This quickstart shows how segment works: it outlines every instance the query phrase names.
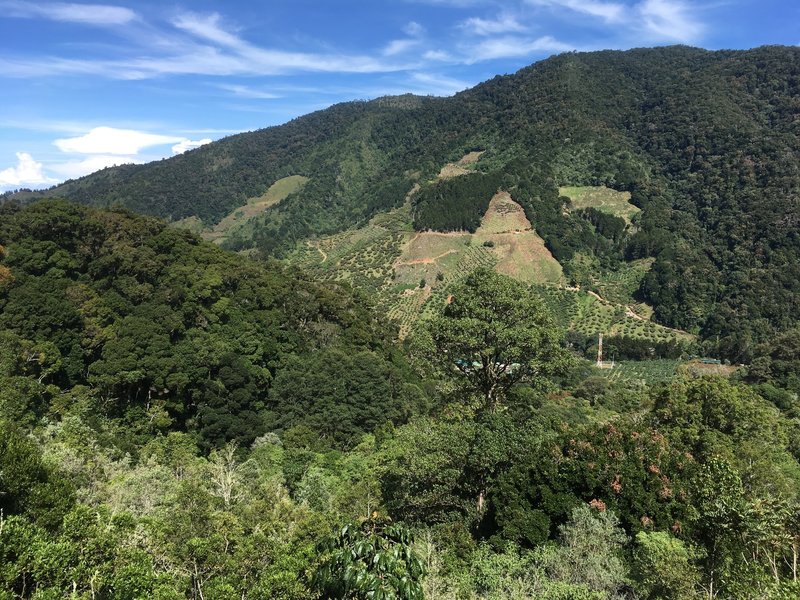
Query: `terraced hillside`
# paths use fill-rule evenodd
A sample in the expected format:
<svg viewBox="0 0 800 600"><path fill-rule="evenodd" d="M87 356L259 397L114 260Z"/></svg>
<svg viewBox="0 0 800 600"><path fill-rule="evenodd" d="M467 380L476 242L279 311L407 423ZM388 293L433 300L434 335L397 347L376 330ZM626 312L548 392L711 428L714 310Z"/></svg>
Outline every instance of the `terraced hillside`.
<svg viewBox="0 0 800 600"><path fill-rule="evenodd" d="M519 204L506 192L499 192L493 196L477 232L414 232L410 224L410 204L373 218L367 226L299 244L289 259L321 279L346 281L355 287L375 295L380 311L400 325L401 336L408 335L415 325L433 314L447 301L449 289L479 267L490 268L536 286L564 327L589 335L601 333L659 342L677 339L690 340L692 336L648 321L651 308L634 301L632 297L649 265L645 261L619 273L605 275L601 288L609 292L608 299L594 292L567 288L561 266L547 249Z"/></svg>

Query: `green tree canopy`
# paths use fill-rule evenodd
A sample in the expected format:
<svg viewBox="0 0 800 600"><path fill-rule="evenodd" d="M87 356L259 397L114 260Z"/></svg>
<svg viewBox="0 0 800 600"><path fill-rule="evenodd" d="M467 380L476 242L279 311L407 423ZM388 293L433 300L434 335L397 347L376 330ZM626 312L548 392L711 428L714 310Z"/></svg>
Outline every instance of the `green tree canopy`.
<svg viewBox="0 0 800 600"><path fill-rule="evenodd" d="M450 371L457 369L468 380L470 389L482 397L482 405L485 409L496 410L512 387L519 382L540 383L548 376L562 371L568 363L568 354L561 342L561 335L542 303L521 283L487 269L480 269L473 272L452 294L452 300L430 326L438 357Z"/></svg>

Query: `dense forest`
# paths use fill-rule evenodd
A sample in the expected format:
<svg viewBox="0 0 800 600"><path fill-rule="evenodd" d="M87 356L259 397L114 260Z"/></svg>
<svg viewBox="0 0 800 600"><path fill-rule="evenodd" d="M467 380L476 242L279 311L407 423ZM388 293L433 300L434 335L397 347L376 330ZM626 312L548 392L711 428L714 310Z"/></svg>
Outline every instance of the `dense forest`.
<svg viewBox="0 0 800 600"><path fill-rule="evenodd" d="M419 599L796 598L800 592L797 569L800 552L799 332L795 328L757 349L758 358L726 379L683 373L659 385L606 378L573 352L535 289L489 270L478 269L453 289L452 298L404 344L364 299L341 285L315 283L281 263L248 260L150 217L47 200L25 208L0 208L0 598Z"/></svg>

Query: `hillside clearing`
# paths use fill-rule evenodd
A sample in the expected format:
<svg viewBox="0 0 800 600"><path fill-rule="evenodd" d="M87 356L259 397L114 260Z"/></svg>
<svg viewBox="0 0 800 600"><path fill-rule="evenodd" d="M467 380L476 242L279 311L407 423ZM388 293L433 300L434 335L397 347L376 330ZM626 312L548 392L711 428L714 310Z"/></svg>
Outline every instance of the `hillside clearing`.
<svg viewBox="0 0 800 600"><path fill-rule="evenodd" d="M246 205L237 208L225 217L212 229L201 234L204 239L217 243L221 243L234 232L244 227L247 222L254 217L259 215L265 210L279 203L291 194L300 190L308 181L307 177L293 175L277 180L260 196L249 198Z"/></svg>
<svg viewBox="0 0 800 600"><path fill-rule="evenodd" d="M456 162L449 163L442 167L438 176L439 179L447 179L467 174L473 172L473 169L469 168L479 160L484 151L474 151L468 153Z"/></svg>
<svg viewBox="0 0 800 600"><path fill-rule="evenodd" d="M592 208L624 219L630 225L632 217L641 210L630 202L631 192L620 192L604 186L567 186L559 188L559 194L569 198L574 209Z"/></svg>

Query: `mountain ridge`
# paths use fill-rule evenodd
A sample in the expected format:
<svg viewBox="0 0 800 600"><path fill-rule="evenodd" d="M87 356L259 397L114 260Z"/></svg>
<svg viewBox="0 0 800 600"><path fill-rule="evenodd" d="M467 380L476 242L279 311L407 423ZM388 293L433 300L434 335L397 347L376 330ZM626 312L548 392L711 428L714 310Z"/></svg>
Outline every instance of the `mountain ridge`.
<svg viewBox="0 0 800 600"><path fill-rule="evenodd" d="M756 344L796 325L800 307L800 244L792 226L800 221L800 181L798 120L800 89L800 47L766 46L751 50L711 51L683 46L556 55L509 75L499 76L448 98L403 96L338 104L278 126L230 137L176 157L146 165L111 168L47 191L95 206L119 205L172 220L197 216L208 229L285 176L308 177L305 186L251 219L241 233L225 240L224 245L233 250L256 249L264 256L285 256L300 244L366 224L373 216L401 207L412 189L411 212L415 229L475 229L496 190L508 191L521 206L572 283L588 284L585 268L611 273L633 260L655 258L638 291L638 298L652 304L656 321L713 340L713 350L738 361L751 360ZM642 211L634 223L620 231L618 223L593 210L567 211L559 186L603 186L631 193L631 202ZM484 152L467 177L441 180L437 176L443 166L475 151Z"/></svg>

